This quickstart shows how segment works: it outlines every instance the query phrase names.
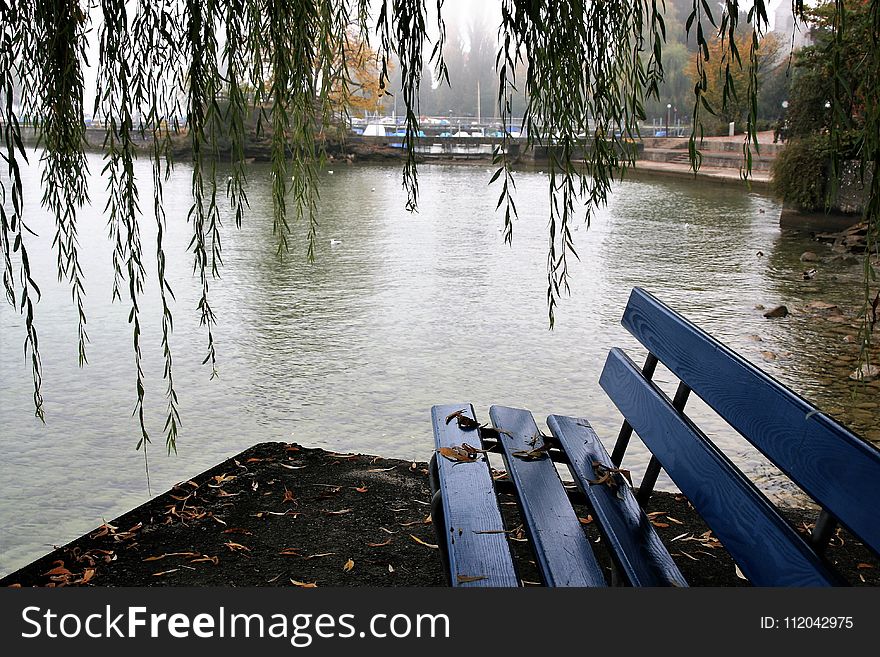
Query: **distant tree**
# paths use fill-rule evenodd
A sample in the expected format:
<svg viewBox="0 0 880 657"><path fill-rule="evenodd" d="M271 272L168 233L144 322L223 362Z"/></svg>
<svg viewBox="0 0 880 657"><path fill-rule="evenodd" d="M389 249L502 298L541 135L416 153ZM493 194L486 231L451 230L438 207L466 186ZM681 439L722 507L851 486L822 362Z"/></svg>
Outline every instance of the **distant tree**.
<svg viewBox="0 0 880 657"><path fill-rule="evenodd" d="M759 39L749 31L743 29L733 34L718 34L708 41L709 65L706 72L707 85L701 96L712 109L711 116L704 116L703 122L708 134L726 134L728 125L731 121L742 127L746 126L751 112L756 119L758 113L753 105L756 101L750 90L753 85L756 91L760 88L760 81L778 60L780 48L779 40L771 33ZM688 70L692 84L698 84L700 79L699 61L702 55L698 53L692 57ZM754 59L757 68L751 69L747 64Z"/></svg>
<svg viewBox="0 0 880 657"><path fill-rule="evenodd" d="M669 120L673 120L676 115L683 120L689 120L690 109L693 103L693 83L690 73L690 56L685 46L681 43L671 43L665 46L663 54L664 72L663 82L659 85L657 97L648 97L645 102L645 113L648 118L666 119L667 104L671 104L674 111Z"/></svg>
<svg viewBox="0 0 880 657"><path fill-rule="evenodd" d="M335 70L345 70L347 78L342 75L335 75L328 95L336 114L342 116L367 112L376 112L382 104L384 93L379 84L379 59L377 54L356 28L348 28L345 48L335 51L333 65ZM394 64L388 64L392 69Z"/></svg>
<svg viewBox="0 0 880 657"><path fill-rule="evenodd" d="M867 217L875 216L880 210L877 174L880 158L877 151L880 140L880 120L877 116L877 100L880 96L880 56L878 52L876 7L862 0L845 0L842 12L830 1L807 10L814 44L795 52L793 81L787 112L788 146L775 162L774 175L777 191L784 199L805 209L819 209L830 203L844 159L861 161L860 176L869 187ZM876 241L878 226L874 223L873 237ZM846 31L841 35L839 25L846 24ZM811 171L813 175L805 176L804 171Z"/></svg>

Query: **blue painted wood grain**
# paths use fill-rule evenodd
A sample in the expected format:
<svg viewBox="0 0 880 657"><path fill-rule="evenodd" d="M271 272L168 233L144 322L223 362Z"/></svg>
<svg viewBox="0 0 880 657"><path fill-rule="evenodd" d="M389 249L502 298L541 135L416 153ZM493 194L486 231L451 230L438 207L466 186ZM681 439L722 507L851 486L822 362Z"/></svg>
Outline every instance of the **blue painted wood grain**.
<svg viewBox="0 0 880 657"><path fill-rule="evenodd" d="M599 478L592 463L597 461L609 469L614 467L611 459L589 422L584 418L550 415L547 420L548 426L568 456L570 470L578 486L587 497L607 545L613 552L624 576L632 586L687 586L687 582L659 537L649 519L636 500L632 490L620 474L613 475L616 486L589 483Z"/></svg>
<svg viewBox="0 0 880 657"><path fill-rule="evenodd" d="M829 511L850 531L880 554L880 451L808 402L688 321L641 288L634 288L623 316L622 325L678 377L808 494Z"/></svg>
<svg viewBox="0 0 880 657"><path fill-rule="evenodd" d="M437 538L447 543L450 566L451 585L466 587L513 587L519 585L496 498L488 462L484 454L473 462L453 462L438 454L437 458L439 491L441 495L445 529L444 536ZM446 417L460 410L469 418L476 419L472 405L466 404L433 406L431 412L436 448L461 446L463 442L480 448L477 430L463 431L454 419L447 424Z"/></svg>
<svg viewBox="0 0 880 657"><path fill-rule="evenodd" d="M797 532L790 526L769 501L689 419L674 409L666 395L652 382L646 381L633 361L622 350L614 348L609 354L599 383L630 423L643 442L659 460L668 474L710 527L750 581L757 586L826 586L843 584L839 577L829 569Z"/></svg>
<svg viewBox="0 0 880 657"><path fill-rule="evenodd" d="M492 423L499 431L507 471L518 492L523 521L535 553L538 566L546 586L570 586L585 587L606 586L606 580L565 491L556 468L550 459L525 460L512 455L519 450L529 451L544 444L540 436L535 439L538 429L533 417L529 411L492 405L489 412Z"/></svg>

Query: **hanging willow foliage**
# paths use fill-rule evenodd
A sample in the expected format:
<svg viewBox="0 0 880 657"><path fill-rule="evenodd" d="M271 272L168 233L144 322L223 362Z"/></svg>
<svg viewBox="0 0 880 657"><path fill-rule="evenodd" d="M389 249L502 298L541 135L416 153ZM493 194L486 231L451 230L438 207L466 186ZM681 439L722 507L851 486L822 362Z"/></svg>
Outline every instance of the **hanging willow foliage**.
<svg viewBox="0 0 880 657"><path fill-rule="evenodd" d="M419 129L419 87L428 64L436 81L451 82L444 61L446 8L441 0L151 0L0 0L0 98L4 169L0 182L0 250L3 256L3 282L6 300L23 314L26 331L24 351L32 366L35 413L42 418L41 365L34 309L39 291L29 264L20 165L29 158L22 141L21 119L26 116L38 133L44 208L55 217L58 277L68 280L79 317L79 362L86 362L85 286L78 257L77 210L87 203L83 69L87 64L87 30L99 26L98 86L94 113L107 123L102 174L109 193L106 212L113 249L113 296L128 303L133 335L139 449L151 442L144 419L145 383L142 365L140 300L146 282L140 226L146 214L158 225L156 248L167 408L164 432L167 449L175 449L180 423L170 347L172 290L167 279L163 244L166 228L163 187L171 168L172 143L178 131L187 135L192 163L190 223L193 269L202 287L197 309L208 340L204 360L215 374L217 358L212 328L217 320L210 303L211 282L222 265L219 205L224 194L240 226L247 209L246 125L255 117L257 132L270 131L273 214L279 256L289 251L289 217L308 224L307 257L313 258L317 231L318 173L325 156L325 138L332 126L347 125L345 102L352 81L347 55L374 30L378 36L380 88L388 89L392 62L399 68L406 116L406 158L401 176L410 211L418 208L418 183L415 144ZM606 201L612 185L634 162L645 97L658 94L666 30L663 0L600 2L585 0L502 0L496 62L499 83L498 108L505 126L510 127L513 95L523 93L527 103L524 118L528 148L549 148L547 298L551 327L559 299L568 291L568 263L576 254L571 232L581 206L588 224L595 209ZM757 52L768 23L765 0L749 3L746 27L752 31L752 47L745 62L733 36L740 29L739 0L717 3L695 0L685 24L698 49L691 158L695 170L701 164L697 147L701 113L714 111L705 96L710 65L725 71L724 101L734 95L733 72L748 69L749 120L744 172L748 176L756 135ZM504 239L510 243L517 214L510 131L494 153L498 168L491 181L500 186L498 208L504 207ZM876 171L880 160L880 109L868 105L861 144L862 173ZM152 162L153 203L140 199L134 171L135 135L147 141ZM867 212L874 246L880 220L880 183L874 174ZM224 187L216 182L221 142L227 144L232 172ZM880 0L869 0L875 53L880 45ZM715 32L723 39L721 62L709 62L709 37ZM838 34L845 30L843 0L836 0ZM850 90L836 84L835 108ZM803 0L793 0L795 12L802 16ZM525 64L524 79L516 79L519 64ZM875 274L867 260L866 281Z"/></svg>

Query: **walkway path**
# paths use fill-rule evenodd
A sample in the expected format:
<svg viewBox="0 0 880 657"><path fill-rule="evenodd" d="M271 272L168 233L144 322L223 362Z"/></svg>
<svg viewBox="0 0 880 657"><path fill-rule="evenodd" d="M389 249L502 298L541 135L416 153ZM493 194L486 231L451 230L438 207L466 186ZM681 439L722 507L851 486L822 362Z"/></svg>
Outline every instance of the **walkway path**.
<svg viewBox="0 0 880 657"><path fill-rule="evenodd" d="M708 137L703 139L700 150L703 155L703 163L696 174L691 167L687 150L688 138L647 138L643 140L645 145L642 158L638 160L634 168L635 172L650 173L711 180L724 183L744 184L741 168L743 164L742 149L744 138L741 134L734 137ZM771 181L770 166L782 144L774 144L772 131L758 132L758 141L761 147L759 155L753 152L753 168L748 178L752 185L768 187Z"/></svg>

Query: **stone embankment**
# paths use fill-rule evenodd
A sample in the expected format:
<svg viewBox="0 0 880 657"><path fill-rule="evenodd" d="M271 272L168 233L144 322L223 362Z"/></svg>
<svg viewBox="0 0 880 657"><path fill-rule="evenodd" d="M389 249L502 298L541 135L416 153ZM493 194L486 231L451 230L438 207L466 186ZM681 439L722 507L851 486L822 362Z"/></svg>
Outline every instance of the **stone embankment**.
<svg viewBox="0 0 880 657"><path fill-rule="evenodd" d="M743 150L746 135L738 135L731 137L708 137L698 142L698 149L701 154L701 165L696 173L692 169L689 154L687 137L653 137L643 139L644 148L635 167L636 171L702 179L742 184L745 162ZM773 131L758 132L759 151L752 148L751 172L748 177L752 185L768 187L771 179L770 171L773 161L784 145L773 141Z"/></svg>

